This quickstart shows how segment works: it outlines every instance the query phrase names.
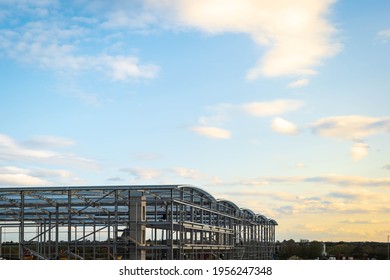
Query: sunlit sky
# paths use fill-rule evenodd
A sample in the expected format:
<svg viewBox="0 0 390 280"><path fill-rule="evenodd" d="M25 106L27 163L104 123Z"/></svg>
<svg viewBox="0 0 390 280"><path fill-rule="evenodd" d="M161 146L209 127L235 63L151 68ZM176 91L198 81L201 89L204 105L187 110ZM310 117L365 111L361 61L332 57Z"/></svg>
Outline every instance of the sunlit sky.
<svg viewBox="0 0 390 280"><path fill-rule="evenodd" d="M0 186L124 185L129 184L189 184L202 188L217 198L230 200L239 206L267 216L278 221L277 240L302 239L332 241L385 241L390 231L390 1L318 0L228 0L58 1L0 0Z"/></svg>

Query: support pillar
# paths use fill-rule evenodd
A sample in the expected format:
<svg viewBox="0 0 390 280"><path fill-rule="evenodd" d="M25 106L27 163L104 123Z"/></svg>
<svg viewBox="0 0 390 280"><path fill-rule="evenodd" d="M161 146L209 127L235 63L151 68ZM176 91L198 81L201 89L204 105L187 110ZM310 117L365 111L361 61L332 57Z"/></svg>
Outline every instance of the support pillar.
<svg viewBox="0 0 390 280"><path fill-rule="evenodd" d="M0 227L0 258L2 255L2 227Z"/></svg>
<svg viewBox="0 0 390 280"><path fill-rule="evenodd" d="M20 201L21 199L20 206L21 210L20 217L19 236L19 258L21 261L24 257L24 245L23 247L24 241L24 205L24 193L22 190L20 193Z"/></svg>
<svg viewBox="0 0 390 280"><path fill-rule="evenodd" d="M140 247L146 246L146 227L144 222L146 221L146 196L131 196L129 200L129 217L128 228L124 229L121 238L127 242L129 249L129 258L131 259L146 260L146 251Z"/></svg>

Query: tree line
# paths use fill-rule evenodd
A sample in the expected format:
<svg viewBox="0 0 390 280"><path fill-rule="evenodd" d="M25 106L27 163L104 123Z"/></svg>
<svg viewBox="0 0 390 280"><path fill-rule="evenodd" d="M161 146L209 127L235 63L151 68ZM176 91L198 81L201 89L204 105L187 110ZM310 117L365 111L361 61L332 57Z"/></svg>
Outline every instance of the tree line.
<svg viewBox="0 0 390 280"><path fill-rule="evenodd" d="M281 241L276 241L276 259L286 260L289 259L301 259L305 260L316 259L338 259L343 260L354 259L363 260L367 259L388 260L388 244L379 242L327 242L303 240L296 242L292 239Z"/></svg>

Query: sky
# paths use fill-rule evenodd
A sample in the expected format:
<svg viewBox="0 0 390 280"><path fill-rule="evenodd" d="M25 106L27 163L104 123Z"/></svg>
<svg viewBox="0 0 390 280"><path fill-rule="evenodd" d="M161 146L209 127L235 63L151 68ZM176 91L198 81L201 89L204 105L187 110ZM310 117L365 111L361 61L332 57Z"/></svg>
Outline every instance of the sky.
<svg viewBox="0 0 390 280"><path fill-rule="evenodd" d="M35 186L189 184L201 188L217 198L230 200L239 206L276 220L278 224L276 236L277 240L300 239L331 241L386 241L390 231L390 85L390 1L324 0L205 0L61 1L0 0L0 187Z"/></svg>

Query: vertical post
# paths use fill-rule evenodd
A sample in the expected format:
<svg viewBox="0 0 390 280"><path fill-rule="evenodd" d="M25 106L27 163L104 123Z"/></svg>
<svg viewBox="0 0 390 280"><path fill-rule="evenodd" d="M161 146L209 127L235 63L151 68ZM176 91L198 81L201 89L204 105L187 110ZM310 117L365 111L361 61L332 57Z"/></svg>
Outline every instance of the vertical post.
<svg viewBox="0 0 390 280"><path fill-rule="evenodd" d="M387 245L388 249L388 260L390 260L390 242L389 244L390 235L388 235L387 238L387 243L388 247Z"/></svg>
<svg viewBox="0 0 390 280"><path fill-rule="evenodd" d="M111 253L111 223L111 214L108 209L107 230L107 258L108 260L111 259L112 254Z"/></svg>
<svg viewBox="0 0 390 280"><path fill-rule="evenodd" d="M71 214L72 216L71 209L71 192L69 189L68 194L68 228L68 243L67 247L68 255L68 259L72 258L71 257L71 246L70 248L72 236L71 235L72 231L71 222Z"/></svg>
<svg viewBox="0 0 390 280"><path fill-rule="evenodd" d="M58 258L59 260L59 206L57 202L56 204L56 214L55 231L55 258Z"/></svg>
<svg viewBox="0 0 390 280"><path fill-rule="evenodd" d="M170 260L173 260L174 258L174 248L173 243L174 245L173 238L173 204L173 189L171 189L171 195L170 212L170 246Z"/></svg>
<svg viewBox="0 0 390 280"><path fill-rule="evenodd" d="M24 240L24 192L22 191L21 190L20 195L21 202L20 205L21 211L20 215L20 219L19 238L19 259L22 260L24 256L24 250L23 246Z"/></svg>
<svg viewBox="0 0 390 280"><path fill-rule="evenodd" d="M136 258L138 261L138 245L139 241L138 232L138 202L136 202L135 205L135 217L136 221L135 225L136 223L135 230L135 252Z"/></svg>
<svg viewBox="0 0 390 280"><path fill-rule="evenodd" d="M52 252L51 249L52 249L51 246L52 241L51 234L52 229L51 224L51 212L49 212L49 216L48 233L48 258L51 259Z"/></svg>
<svg viewBox="0 0 390 280"><path fill-rule="evenodd" d="M115 190L115 210L114 215L115 215L113 231L114 231L113 236L113 255L116 260L118 258L117 253L117 244L118 226L118 198L119 200L118 190Z"/></svg>
<svg viewBox="0 0 390 280"><path fill-rule="evenodd" d="M0 225L0 258L2 255L2 228Z"/></svg>
<svg viewBox="0 0 390 280"><path fill-rule="evenodd" d="M86 230L86 225L87 224L83 223L83 256L84 260L86 258L85 255L85 244L86 238L85 240Z"/></svg>
<svg viewBox="0 0 390 280"><path fill-rule="evenodd" d="M93 258L95 261L96 257L96 221L94 218L93 223L93 244L92 242L93 246Z"/></svg>
<svg viewBox="0 0 390 280"><path fill-rule="evenodd" d="M39 253L37 254L42 254L41 250L42 244L42 233L43 235L42 227L42 223L39 223L37 226L37 241L38 241L36 245L36 251Z"/></svg>
<svg viewBox="0 0 390 280"><path fill-rule="evenodd" d="M46 237L46 231L47 233L46 226L46 220L44 217L43 226L43 233L44 231L43 240L43 256L47 257L46 256L46 248L47 250L46 245L47 242Z"/></svg>

